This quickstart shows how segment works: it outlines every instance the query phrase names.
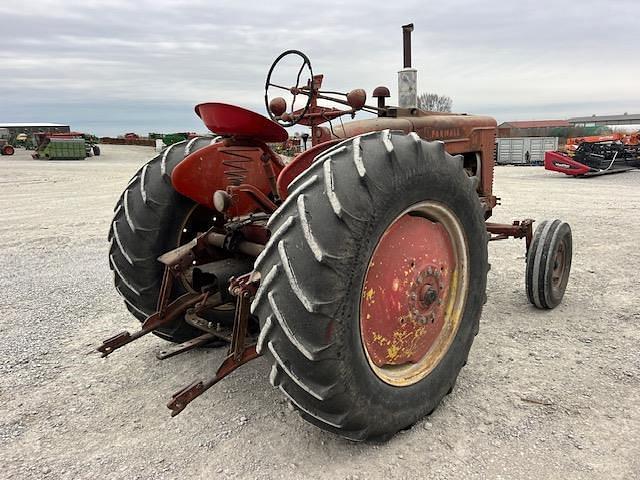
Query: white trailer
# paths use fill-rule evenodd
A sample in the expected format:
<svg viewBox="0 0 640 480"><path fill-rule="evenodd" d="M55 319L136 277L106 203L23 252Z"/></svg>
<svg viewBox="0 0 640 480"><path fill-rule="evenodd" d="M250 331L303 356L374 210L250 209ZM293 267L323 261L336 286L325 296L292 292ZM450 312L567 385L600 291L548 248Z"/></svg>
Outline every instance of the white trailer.
<svg viewBox="0 0 640 480"><path fill-rule="evenodd" d="M544 153L547 151L553 151L558 149L558 137L516 137L512 138L500 138L496 139L497 164L514 164L518 165L537 164L541 165L544 161Z"/></svg>

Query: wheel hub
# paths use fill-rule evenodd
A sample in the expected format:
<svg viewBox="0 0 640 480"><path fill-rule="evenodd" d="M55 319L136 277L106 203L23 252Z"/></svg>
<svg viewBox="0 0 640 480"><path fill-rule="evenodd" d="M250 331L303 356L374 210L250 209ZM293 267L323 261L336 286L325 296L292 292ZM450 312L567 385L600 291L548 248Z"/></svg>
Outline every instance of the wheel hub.
<svg viewBox="0 0 640 480"><path fill-rule="evenodd" d="M409 310L415 320L421 324L434 323L437 314L441 313L439 307L442 303L442 298L444 291L444 277L441 281L441 272L444 272L445 265L444 261L441 266L430 265L425 269L418 273L413 280L408 297Z"/></svg>
<svg viewBox="0 0 640 480"><path fill-rule="evenodd" d="M564 272L566 264L565 259L565 244L563 240L559 245L557 250L553 258L552 279L552 288L558 289L561 283L564 276Z"/></svg>

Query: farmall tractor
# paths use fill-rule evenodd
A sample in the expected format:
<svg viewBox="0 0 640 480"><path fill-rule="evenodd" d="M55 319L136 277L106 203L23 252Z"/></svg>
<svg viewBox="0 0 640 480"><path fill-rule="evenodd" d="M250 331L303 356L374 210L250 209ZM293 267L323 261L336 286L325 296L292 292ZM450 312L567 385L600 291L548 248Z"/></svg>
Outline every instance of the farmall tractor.
<svg viewBox="0 0 640 480"><path fill-rule="evenodd" d="M265 102L270 118L224 102L196 105L195 112L216 136L195 138L172 145L136 172L117 203L110 233L109 261L115 277L115 285L130 312L143 323L136 333L123 332L105 341L98 349L105 356L149 332L176 344L157 353L163 359L199 346L226 345L229 352L215 374L174 394L168 404L173 416L236 368L262 354L270 359L269 382L283 393L304 419L321 428L353 440L384 439L429 414L452 389L461 368L465 365L486 299L488 241L514 237L526 240L526 293L531 303L544 310L556 307L563 297L571 265L572 241L570 226L558 220L542 222L532 234L532 219L505 224L488 223L497 200L492 191L496 121L490 117L422 111L416 108L416 71L411 68L410 37L413 25L404 26L404 68L399 74L399 107L385 105L388 88L375 88L376 105L367 105L365 92L360 88L344 94L322 90L323 76L313 74L310 60L298 50L283 52L270 67L265 86ZM285 128L297 124L311 128L312 146L287 164L268 145L288 139ZM298 59L290 86L277 83L272 78L282 61ZM340 120L363 110L377 116L345 124ZM284 91L290 100L280 97L272 98L273 91ZM322 105L330 100L339 107Z"/></svg>

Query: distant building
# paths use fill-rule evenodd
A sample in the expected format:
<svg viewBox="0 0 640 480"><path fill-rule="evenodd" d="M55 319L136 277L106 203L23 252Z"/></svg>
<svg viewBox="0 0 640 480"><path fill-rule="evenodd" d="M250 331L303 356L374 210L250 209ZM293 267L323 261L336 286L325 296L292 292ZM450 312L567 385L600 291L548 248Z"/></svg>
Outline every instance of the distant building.
<svg viewBox="0 0 640 480"><path fill-rule="evenodd" d="M535 120L533 121L513 121L501 123L498 127L498 138L525 137L558 137L563 135L571 125L568 120Z"/></svg>
<svg viewBox="0 0 640 480"><path fill-rule="evenodd" d="M640 124L640 114L631 114L625 113L621 115L602 115L600 116L594 115L587 117L578 117L570 118L568 121L572 126L579 127L612 126L617 125L625 125Z"/></svg>
<svg viewBox="0 0 640 480"><path fill-rule="evenodd" d="M39 132L64 133L70 132L70 126L61 124L51 123L0 123L0 129L3 128L8 130L10 135L22 133L29 134Z"/></svg>

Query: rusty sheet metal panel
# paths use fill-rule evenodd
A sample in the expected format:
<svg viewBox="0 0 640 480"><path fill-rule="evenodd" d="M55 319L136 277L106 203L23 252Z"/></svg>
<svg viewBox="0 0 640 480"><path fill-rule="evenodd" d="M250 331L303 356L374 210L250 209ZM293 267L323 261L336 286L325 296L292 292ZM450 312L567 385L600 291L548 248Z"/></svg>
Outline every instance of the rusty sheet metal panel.
<svg viewBox="0 0 640 480"><path fill-rule="evenodd" d="M414 129L419 136L427 140L442 140L445 144L445 149L451 154L461 154L475 152L480 154L481 161L480 184L479 190L482 196L488 197L490 207L494 206L495 202L492 195L495 140L497 123L494 118L482 116L458 115L426 115L412 119Z"/></svg>
<svg viewBox="0 0 640 480"><path fill-rule="evenodd" d="M334 138L346 138L356 136L369 132L387 129L394 131L401 131L406 134L415 130L411 118L379 117L368 119L349 122L342 125L333 127Z"/></svg>

